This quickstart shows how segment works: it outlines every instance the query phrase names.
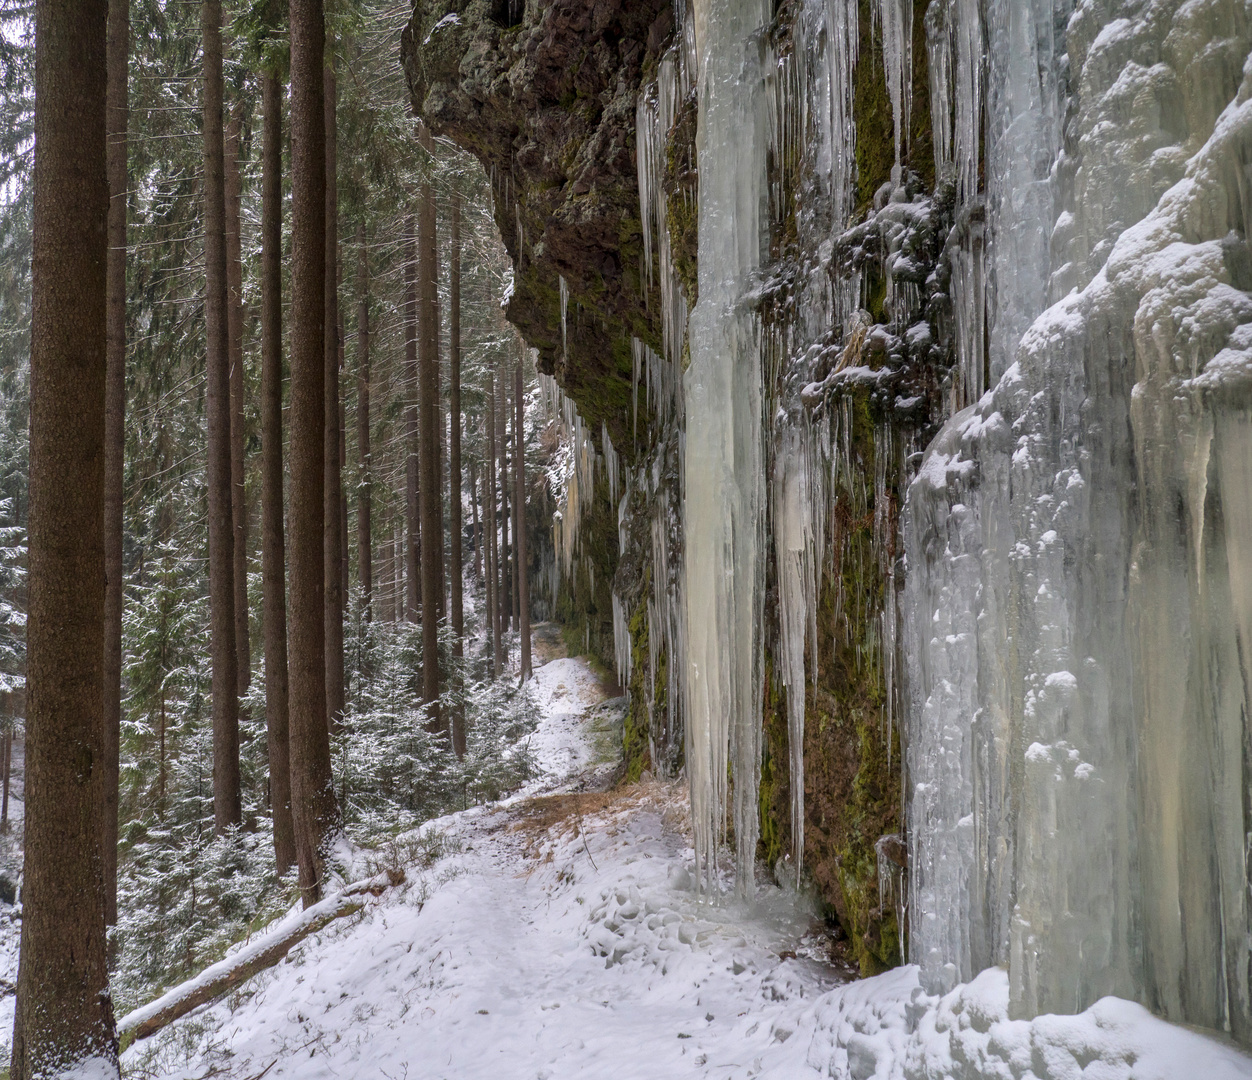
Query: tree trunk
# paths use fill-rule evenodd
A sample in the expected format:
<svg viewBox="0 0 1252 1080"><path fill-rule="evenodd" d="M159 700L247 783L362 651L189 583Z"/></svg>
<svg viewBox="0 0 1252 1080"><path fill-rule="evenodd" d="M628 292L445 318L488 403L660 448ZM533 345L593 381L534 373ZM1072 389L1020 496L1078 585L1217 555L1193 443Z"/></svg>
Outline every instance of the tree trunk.
<svg viewBox="0 0 1252 1080"><path fill-rule="evenodd" d="M233 109L227 126L225 148L225 205L227 316L229 369L234 615L238 694L241 698L250 686L251 663L247 585L246 511L244 461L245 443L244 421L243 302L241 234L240 118Z"/></svg>
<svg viewBox="0 0 1252 1080"><path fill-rule="evenodd" d="M325 386L324 409L324 593L326 692L326 709L331 733L337 732L341 724L344 706L343 605L341 568L342 546L340 447L338 293L338 243L336 79L333 56L329 56L324 68L325 178L325 309L324 370Z"/></svg>
<svg viewBox="0 0 1252 1080"><path fill-rule="evenodd" d="M524 446L524 381L522 356L519 352L515 376L515 464L516 486L514 502L516 516L514 533L517 552L516 571L519 600L519 620L518 625L520 649L521 681L526 681L531 675L531 653L526 513L525 459Z"/></svg>
<svg viewBox="0 0 1252 1080"><path fill-rule="evenodd" d="M30 389L30 479L25 852L20 954L10 1076L19 1080L60 1074L80 1064L97 1077L118 1076L117 1035L108 990L104 879L101 851L104 770L93 765L102 759L105 600L104 497L107 233L109 190L106 168L106 0L38 0L35 7L36 40Z"/></svg>
<svg viewBox="0 0 1252 1080"><path fill-rule="evenodd" d="M458 661L462 659L464 629L463 606L462 496L461 433L462 421L460 375L460 289L461 285L460 194L454 189L451 203L449 281L449 478L451 619L454 655ZM464 756L466 745L464 709L457 708L452 718L452 738L454 750L459 759Z"/></svg>
<svg viewBox="0 0 1252 1080"><path fill-rule="evenodd" d="M8 833L10 784L11 778L12 751L15 723L15 719L10 715L4 730L3 749L3 790L0 796L0 833Z"/></svg>
<svg viewBox="0 0 1252 1080"><path fill-rule="evenodd" d="M482 536L480 527L478 502L479 492L477 471L472 457L469 463L469 483L471 499L471 517L474 558L474 571L476 580L482 580Z"/></svg>
<svg viewBox="0 0 1252 1080"><path fill-rule="evenodd" d="M107 284L107 348L104 479L105 525L105 630L103 732L103 831L101 836L106 900L106 923L117 924L118 789L120 757L123 583L123 506L126 339L126 247L128 187L127 152L128 98L127 72L130 34L128 0L113 0L109 3L107 40L107 169L110 197L108 223ZM5 772L5 802L7 808L8 768ZM5 744L11 748L11 733Z"/></svg>
<svg viewBox="0 0 1252 1080"><path fill-rule="evenodd" d="M209 573L214 753L214 827L219 834L241 822L239 754L237 654L235 644L231 437L226 265L221 18L221 0L202 0L203 67L204 213L206 285L205 304L207 378Z"/></svg>
<svg viewBox="0 0 1252 1080"><path fill-rule="evenodd" d="M498 468L501 544L499 605L501 614L502 631L507 633L510 627L510 619L512 612L512 588L510 528L510 515L508 447L509 442L507 421L509 392L507 376L501 373L497 406L498 451L499 455ZM507 662L507 650L504 656Z"/></svg>
<svg viewBox="0 0 1252 1080"><path fill-rule="evenodd" d="M342 304L337 304L338 310L338 400L339 404L338 435L340 490L340 571L341 623L346 617L350 594L349 577L349 547L348 494L343 478L347 469L346 431L347 427L346 398L342 387L345 370L346 337ZM342 244L338 246L337 273L337 295L342 293ZM345 699L347 691L347 683L345 675Z"/></svg>
<svg viewBox="0 0 1252 1080"><path fill-rule="evenodd" d="M262 262L261 266L262 368L261 407L262 445L262 565L267 739L275 862L280 875L296 862L291 800L284 524L283 512L281 231L282 87L277 73L267 71L263 77Z"/></svg>
<svg viewBox="0 0 1252 1080"><path fill-rule="evenodd" d="M438 700L440 688L438 644L442 551L441 486L438 468L438 394L439 380L437 346L438 330L436 307L437 285L436 218L434 189L428 172L421 185L418 227L418 268L419 426L420 435L419 492L421 515L421 590L423 641L423 702L428 706L428 726L434 731L440 727ZM419 128L419 141L428 154L433 155L434 147L428 130L423 124Z"/></svg>
<svg viewBox="0 0 1252 1080"><path fill-rule="evenodd" d="M440 319L439 308L436 304L435 357L436 385L435 398L436 446L436 474L438 486L438 497L436 501L439 517L439 550L438 583L439 617L442 622L446 622L449 616L448 597L448 554L443 532L444 516L444 497L448 490L448 473L446 466L448 454L447 445L447 425L442 402L443 388L441 380L441 363L438 352Z"/></svg>
<svg viewBox="0 0 1252 1080"><path fill-rule="evenodd" d="M512 544L510 552L511 595L512 609L512 628L520 633L520 548L519 537L521 512L516 495L519 470L517 450L520 444L516 414L520 404L520 394L512 393L505 401L512 437L508 441L510 453L510 470L506 477L506 484L511 484L510 499L510 525L512 532ZM507 367L505 377L511 384L514 380L507 376ZM514 407L509 409L511 402Z"/></svg>
<svg viewBox="0 0 1252 1080"><path fill-rule="evenodd" d="M358 573L366 622L370 621L373 584L371 533L371 508L372 468L370 436L369 274L365 227L363 220L357 227L358 267L357 432L359 466L357 538L358 542Z"/></svg>
<svg viewBox="0 0 1252 1080"><path fill-rule="evenodd" d="M417 335L417 246L414 223L411 217L407 221L405 271L406 294L405 303L405 357L403 382L405 389L406 508L406 539L405 550L406 592L405 615L408 621L416 623L420 604L420 566L421 556L419 502L418 386Z"/></svg>
<svg viewBox="0 0 1252 1080"><path fill-rule="evenodd" d="M292 0L290 7L292 168L292 260L291 351L290 636L289 647L292 802L299 880L307 907L320 898L327 848L341 825L333 787L326 715L326 687L323 525L325 473L326 205L325 119L323 93L324 21L322 0Z"/></svg>
<svg viewBox="0 0 1252 1080"><path fill-rule="evenodd" d="M493 651L493 675L498 678L503 670L503 656L499 599L499 548L496 515L496 417L494 372L488 369L487 407L487 475L485 479L485 513L486 517L488 574L487 601Z"/></svg>

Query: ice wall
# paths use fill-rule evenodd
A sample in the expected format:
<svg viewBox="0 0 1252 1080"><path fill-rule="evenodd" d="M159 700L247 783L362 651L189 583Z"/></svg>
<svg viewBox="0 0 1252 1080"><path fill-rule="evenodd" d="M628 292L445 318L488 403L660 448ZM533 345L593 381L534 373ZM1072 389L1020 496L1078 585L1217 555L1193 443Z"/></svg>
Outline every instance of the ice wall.
<svg viewBox="0 0 1252 1080"><path fill-rule="evenodd" d="M1248 171L1252 153L1252 76L1248 11L1230 0L1157 3L1084 1L1068 16L1058 4L1010 4L1008 23L984 22L1013 59L992 82L988 117L991 208L1001 214L992 235L991 354L1014 358L986 396L951 420L926 453L907 500L905 629L911 697L908 758L912 892L911 948L932 988L943 989L991 964L1007 964L1015 1014L1080 1011L1105 993L1136 998L1171 1019L1227 1030L1246 1043L1252 1036L1248 949L1249 701L1252 618L1252 488L1252 261L1247 248ZM1038 221L1053 199L1058 213L1047 235L1046 285ZM1050 106L1066 88L1070 96L1063 144ZM1014 343L1042 289L1052 304ZM1033 154L1013 150L1019 134Z"/></svg>

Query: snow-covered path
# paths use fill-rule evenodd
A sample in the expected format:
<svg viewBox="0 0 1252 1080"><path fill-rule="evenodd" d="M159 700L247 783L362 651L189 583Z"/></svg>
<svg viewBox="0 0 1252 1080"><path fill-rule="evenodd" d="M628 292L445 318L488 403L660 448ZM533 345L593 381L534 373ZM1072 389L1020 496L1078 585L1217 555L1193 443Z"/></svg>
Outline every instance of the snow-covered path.
<svg viewBox="0 0 1252 1080"><path fill-rule="evenodd" d="M682 787L650 783L609 793L582 791L595 767L597 679L579 660L557 660L538 670L535 690L545 716L530 745L546 774L506 803L452 815L424 827L443 840L412 847L429 855L408 868L408 882L309 940L235 996L185 1019L124 1056L127 1073L139 1077L338 1078L534 1080L538 1078L799 1077L1073 1077L1231 1080L1252 1074L1252 1061L1232 1049L1160 1022L1129 1002L1102 1002L1081 1016L1007 1020L1007 978L994 970L942 999L922 996L914 967L842 986L834 969L808 957L822 944L802 903L769 885L752 909L702 902L692 889L690 835Z"/></svg>
<svg viewBox="0 0 1252 1080"><path fill-rule="evenodd" d="M702 903L691 888L685 790L653 782L616 793L534 794L579 785L595 758L595 725L588 712L601 695L596 677L581 660L556 660L537 671L535 694L546 715L530 746L546 775L507 803L448 816L425 827L442 835L448 853L354 916L310 939L277 968L254 979L242 993L184 1020L158 1038L129 1050L125 1062L135 1075L181 1077L213 1075L287 1077L655 1077L673 1075L736 1076L787 1032L773 1022L836 982L831 968L793 954L813 920L780 890L771 889L753 912Z"/></svg>

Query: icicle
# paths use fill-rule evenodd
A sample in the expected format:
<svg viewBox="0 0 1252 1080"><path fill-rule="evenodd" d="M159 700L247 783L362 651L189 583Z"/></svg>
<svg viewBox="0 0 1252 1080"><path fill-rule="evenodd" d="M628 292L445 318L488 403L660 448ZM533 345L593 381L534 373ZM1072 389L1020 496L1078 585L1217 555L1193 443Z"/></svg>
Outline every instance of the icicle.
<svg viewBox="0 0 1252 1080"><path fill-rule="evenodd" d="M622 602L615 591L611 595L616 674L620 686L629 687L632 671L632 643L628 623Z"/></svg>
<svg viewBox="0 0 1252 1080"><path fill-rule="evenodd" d="M562 343L562 354L564 359L568 360L567 341L567 312L569 292L566 280L562 274L558 276L559 287L560 312Z"/></svg>
<svg viewBox="0 0 1252 1080"><path fill-rule="evenodd" d="M699 301L691 318L691 361L683 384L686 409L684 551L687 618L686 712L687 754L698 874L707 889L716 883L716 852L726 824L728 761L733 759L737 894L752 896L759 822L757 805L761 738L761 650L760 629L764 484L760 334L753 317L739 302L760 262L766 195L765 166L769 127L760 35L771 14L763 0L696 0L695 19L700 35L699 183L700 187Z"/></svg>
<svg viewBox="0 0 1252 1080"><path fill-rule="evenodd" d="M560 573L569 576L577 549L581 518L590 507L594 495L596 453L593 439L571 398L567 397L553 378L539 373L540 398L545 412L558 431L558 450L549 469L549 485L556 494L558 508L553 514L553 542L558 555L557 585ZM617 460L614 452L611 468L616 477ZM611 441L603 444L611 450Z"/></svg>
<svg viewBox="0 0 1252 1080"><path fill-rule="evenodd" d="M895 163L900 165L902 146L907 137L911 115L913 0L876 0L872 9L875 24L882 36L884 73L893 115Z"/></svg>
<svg viewBox="0 0 1252 1080"><path fill-rule="evenodd" d="M806 631L813 627L812 642L816 650L817 567L821 558L812 510L825 501L819 495L820 476L813 467L812 433L806 416L802 413L784 427L775 459L774 496L774 531L779 583L779 609L782 653L781 674L787 690L788 732L793 850L792 858L798 886L803 865L804 839L804 764L803 749L806 694L805 653Z"/></svg>
<svg viewBox="0 0 1252 1080"><path fill-rule="evenodd" d="M610 438L606 423L602 422L601 445L605 462L611 502L616 504L618 500L619 470L619 460Z"/></svg>

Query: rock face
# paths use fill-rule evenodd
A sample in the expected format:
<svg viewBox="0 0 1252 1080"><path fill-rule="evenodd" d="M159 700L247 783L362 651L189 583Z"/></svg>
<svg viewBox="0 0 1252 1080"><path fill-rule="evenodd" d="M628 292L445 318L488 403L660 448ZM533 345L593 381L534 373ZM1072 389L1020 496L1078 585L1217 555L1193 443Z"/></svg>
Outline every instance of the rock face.
<svg viewBox="0 0 1252 1080"><path fill-rule="evenodd" d="M656 344L659 337L659 300L646 294L634 148L635 102L641 81L673 32L671 0L556 0L550 3L520 0L419 0L402 37L401 58L415 110L436 134L448 137L481 160L492 181L497 225L515 268L514 290L507 304L507 317L540 353L540 369L556 376L595 433L604 422L616 445L629 451L632 381L631 336ZM568 289L568 303L562 301L561 278Z"/></svg>

